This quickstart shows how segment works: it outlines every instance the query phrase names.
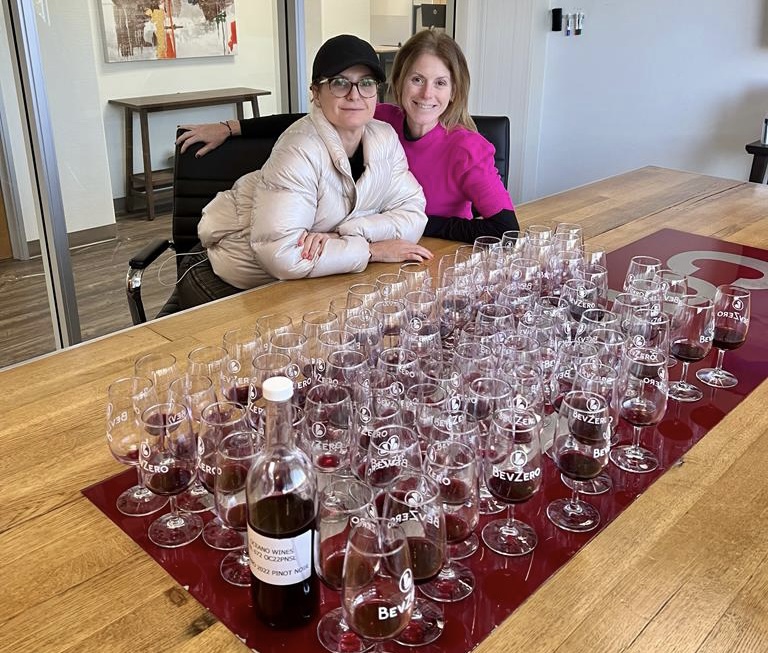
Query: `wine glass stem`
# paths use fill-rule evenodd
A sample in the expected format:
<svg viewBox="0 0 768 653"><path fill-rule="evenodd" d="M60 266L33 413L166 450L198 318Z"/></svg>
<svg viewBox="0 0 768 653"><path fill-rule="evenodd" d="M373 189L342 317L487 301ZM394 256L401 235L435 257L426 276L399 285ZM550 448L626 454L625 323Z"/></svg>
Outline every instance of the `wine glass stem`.
<svg viewBox="0 0 768 653"><path fill-rule="evenodd" d="M515 504L513 503L509 503L507 507L507 522L510 526L511 527L514 520Z"/></svg>
<svg viewBox="0 0 768 653"><path fill-rule="evenodd" d="M575 513L582 511L579 505L579 494L576 483L574 483L572 489L571 496L566 507L566 510Z"/></svg>
<svg viewBox="0 0 768 653"><path fill-rule="evenodd" d="M717 348L717 358L715 368L715 374L722 373L723 369L723 361L725 353L725 349L721 349Z"/></svg>
<svg viewBox="0 0 768 653"><path fill-rule="evenodd" d="M683 361L682 364L681 376L679 381L680 385L686 386L689 385L687 381L688 370L689 366L689 361Z"/></svg>
<svg viewBox="0 0 768 653"><path fill-rule="evenodd" d="M633 425L633 435L632 448L636 450L640 448L641 436L642 430L641 426Z"/></svg>

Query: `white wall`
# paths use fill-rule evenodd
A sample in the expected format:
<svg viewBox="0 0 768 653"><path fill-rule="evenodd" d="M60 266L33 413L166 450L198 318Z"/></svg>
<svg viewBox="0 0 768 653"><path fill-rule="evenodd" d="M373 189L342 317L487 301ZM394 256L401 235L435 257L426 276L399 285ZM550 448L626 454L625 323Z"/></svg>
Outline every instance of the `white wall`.
<svg viewBox="0 0 768 653"><path fill-rule="evenodd" d="M535 196L540 196L648 164L657 165L746 180L751 159L744 150L745 144L759 138L762 119L768 107L768 8L763 0L648 0L629 2L622 0L581 0L576 4L586 12L584 33L578 37L549 33L544 81L540 143Z"/></svg>

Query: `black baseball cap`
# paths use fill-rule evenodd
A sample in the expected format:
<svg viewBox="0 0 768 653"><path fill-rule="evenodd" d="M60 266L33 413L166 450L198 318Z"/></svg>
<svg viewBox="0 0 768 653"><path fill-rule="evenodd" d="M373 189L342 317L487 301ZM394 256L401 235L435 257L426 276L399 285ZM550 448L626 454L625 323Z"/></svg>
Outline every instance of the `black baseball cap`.
<svg viewBox="0 0 768 653"><path fill-rule="evenodd" d="M314 59L312 71L312 80L316 81L323 78L329 78L337 75L344 70L356 65L365 65L370 69L379 82L384 82L386 78L383 68L372 46L367 42L353 35L344 34L336 36L326 41L319 49Z"/></svg>

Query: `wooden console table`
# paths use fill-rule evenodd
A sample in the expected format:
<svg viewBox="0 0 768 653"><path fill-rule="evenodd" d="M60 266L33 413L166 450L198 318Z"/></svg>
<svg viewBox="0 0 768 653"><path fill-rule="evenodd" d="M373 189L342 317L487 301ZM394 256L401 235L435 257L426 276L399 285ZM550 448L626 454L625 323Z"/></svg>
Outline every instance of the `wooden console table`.
<svg viewBox="0 0 768 653"><path fill-rule="evenodd" d="M108 100L110 104L123 107L124 111L125 146L125 196L127 210L133 210L133 199L137 196L145 196L148 220L153 220L155 216L155 192L170 189L172 184L172 169L152 170L148 121L148 113L227 104L235 104L238 120L244 117L243 107L245 102L250 102L254 118L259 116L258 97L272 94L269 90L238 87L234 88ZM134 173L133 136L133 113L138 113L141 132L141 140L143 167L143 173Z"/></svg>

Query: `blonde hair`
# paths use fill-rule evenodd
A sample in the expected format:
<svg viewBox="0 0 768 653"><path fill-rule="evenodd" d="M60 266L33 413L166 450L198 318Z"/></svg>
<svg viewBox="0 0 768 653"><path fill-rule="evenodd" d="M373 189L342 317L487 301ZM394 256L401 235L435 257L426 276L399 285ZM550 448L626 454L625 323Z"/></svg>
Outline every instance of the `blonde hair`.
<svg viewBox="0 0 768 653"><path fill-rule="evenodd" d="M440 123L449 131L459 125L476 132L477 128L469 113L468 106L470 79L468 67L464 54L454 39L442 32L427 29L416 33L404 43L397 53L394 61L390 85L396 102L402 107L402 94L407 75L418 58L424 54L431 54L439 58L449 71L452 85L452 96L447 108L440 117Z"/></svg>

